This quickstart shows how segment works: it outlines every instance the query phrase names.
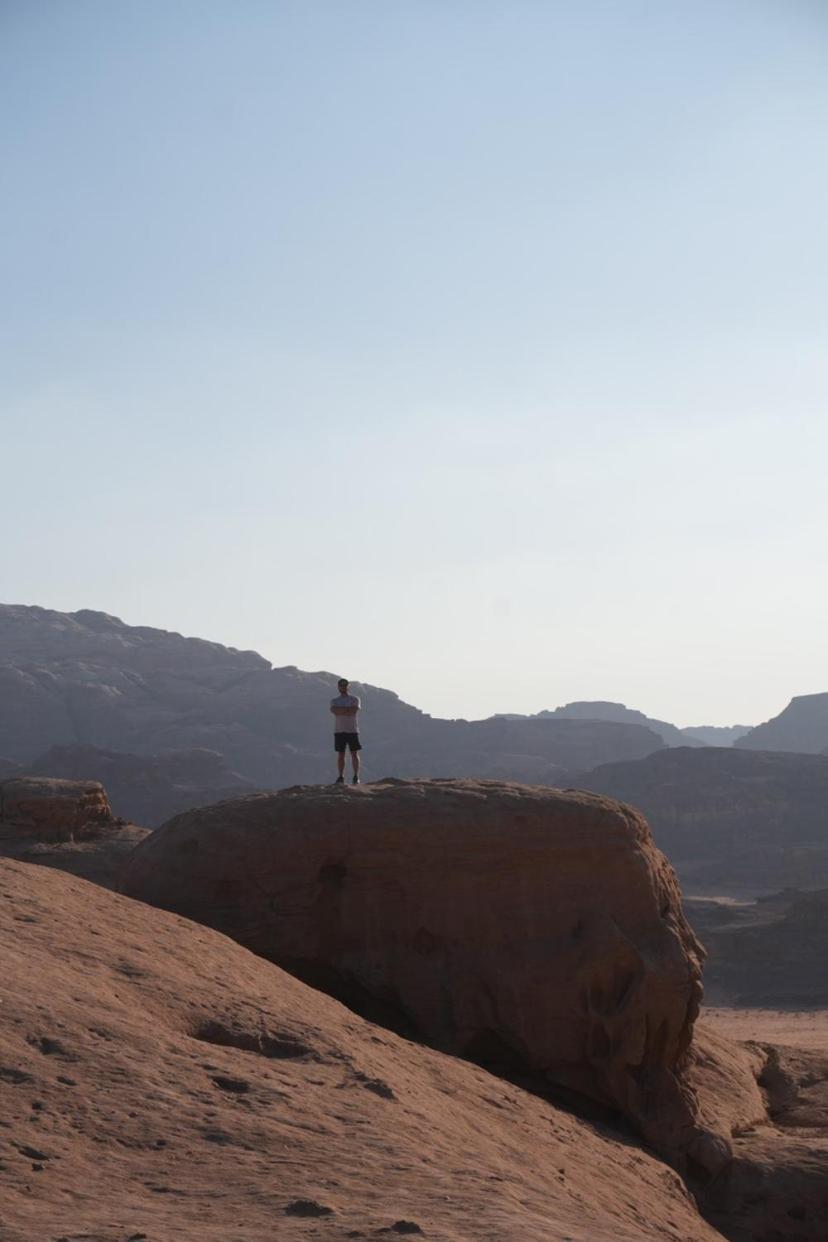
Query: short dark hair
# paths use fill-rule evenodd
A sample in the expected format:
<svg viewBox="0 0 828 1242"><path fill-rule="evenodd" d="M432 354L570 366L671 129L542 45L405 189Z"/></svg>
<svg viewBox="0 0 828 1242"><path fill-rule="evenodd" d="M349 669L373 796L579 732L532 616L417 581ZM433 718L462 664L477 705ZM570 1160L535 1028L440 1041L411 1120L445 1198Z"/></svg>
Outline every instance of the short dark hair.
<svg viewBox="0 0 828 1242"><path fill-rule="evenodd" d="M348 685L350 684L349 680L343 677L339 677L337 684L340 685Z"/></svg>

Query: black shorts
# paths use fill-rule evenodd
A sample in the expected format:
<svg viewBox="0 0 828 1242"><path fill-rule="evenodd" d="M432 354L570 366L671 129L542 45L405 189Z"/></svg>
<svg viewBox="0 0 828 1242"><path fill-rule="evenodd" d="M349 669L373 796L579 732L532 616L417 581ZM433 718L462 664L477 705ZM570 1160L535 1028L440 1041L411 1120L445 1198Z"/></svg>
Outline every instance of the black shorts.
<svg viewBox="0 0 828 1242"><path fill-rule="evenodd" d="M335 732L334 737L336 753L344 753L347 747L353 752L359 751L361 747L358 733L344 732Z"/></svg>

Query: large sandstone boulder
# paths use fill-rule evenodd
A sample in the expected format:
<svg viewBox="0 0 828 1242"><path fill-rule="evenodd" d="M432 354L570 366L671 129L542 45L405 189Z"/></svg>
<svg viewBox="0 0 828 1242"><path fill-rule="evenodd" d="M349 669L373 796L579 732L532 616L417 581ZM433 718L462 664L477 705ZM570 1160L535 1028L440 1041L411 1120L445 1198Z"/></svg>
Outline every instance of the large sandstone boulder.
<svg viewBox="0 0 828 1242"><path fill-rule="evenodd" d="M123 879L125 893L218 928L251 949L353 1005L401 1023L444 1050L483 1062L504 1062L621 1109L653 1144L678 1162L688 1155L711 1168L728 1154L700 1125L698 1101L685 1072L701 992L701 949L684 918L677 881L666 859L654 848L646 822L632 809L594 795L486 781L385 781L357 788L301 787L244 798L180 815L147 839L131 856Z"/></svg>

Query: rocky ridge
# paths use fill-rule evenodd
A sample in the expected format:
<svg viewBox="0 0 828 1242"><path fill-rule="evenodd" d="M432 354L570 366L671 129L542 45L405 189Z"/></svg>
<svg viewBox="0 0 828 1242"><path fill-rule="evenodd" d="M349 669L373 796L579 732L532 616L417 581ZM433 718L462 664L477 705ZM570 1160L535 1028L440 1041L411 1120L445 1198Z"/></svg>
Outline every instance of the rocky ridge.
<svg viewBox="0 0 828 1242"><path fill-rule="evenodd" d="M34 607L0 606L0 755L26 767L51 747L81 747L145 757L206 750L217 753L229 771L258 788L328 780L332 766L331 720L327 705L335 690L335 674L304 672L292 666L273 668L259 655L147 627L130 626L106 614L86 610L69 614ZM640 723L574 720L437 720L405 703L389 690L354 682L363 703L368 758L374 772L393 771L401 775L492 776L555 784L568 772L585 770L612 759L639 757L663 746L662 739ZM166 795L161 794L148 822L159 823L166 811ZM196 802L212 801L214 786L197 795Z"/></svg>

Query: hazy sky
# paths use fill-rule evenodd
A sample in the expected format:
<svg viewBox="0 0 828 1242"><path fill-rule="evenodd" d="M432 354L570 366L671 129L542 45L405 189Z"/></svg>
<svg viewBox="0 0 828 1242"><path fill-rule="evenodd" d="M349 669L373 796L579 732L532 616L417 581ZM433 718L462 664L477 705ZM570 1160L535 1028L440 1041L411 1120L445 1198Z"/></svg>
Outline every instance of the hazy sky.
<svg viewBox="0 0 828 1242"><path fill-rule="evenodd" d="M85 607L259 651L275 663L328 669L397 690L406 700L442 716L537 710L578 698L611 698L681 724L757 722L777 713L793 694L828 690L828 485L828 7L820 0L295 0L0 0L0 417L2 421L0 600L71 610Z"/></svg>

